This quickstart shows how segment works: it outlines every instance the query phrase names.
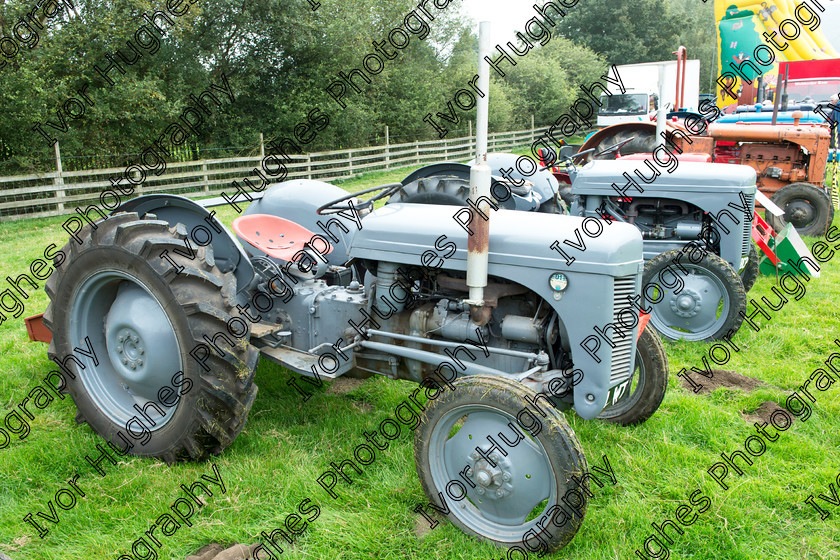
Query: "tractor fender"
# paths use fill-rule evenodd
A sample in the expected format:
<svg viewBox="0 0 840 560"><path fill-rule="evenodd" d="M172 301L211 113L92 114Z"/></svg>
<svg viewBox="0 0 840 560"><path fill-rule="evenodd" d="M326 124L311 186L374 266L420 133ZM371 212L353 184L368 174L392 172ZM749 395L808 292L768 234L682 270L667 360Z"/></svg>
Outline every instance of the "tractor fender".
<svg viewBox="0 0 840 560"><path fill-rule="evenodd" d="M405 186L419 179L435 176L447 176L456 177L469 182L470 176L470 166L466 164L451 162L453 163L439 163L425 166L417 169L400 182Z"/></svg>
<svg viewBox="0 0 840 560"><path fill-rule="evenodd" d="M172 226L183 223L188 235L188 240L192 247L185 247L183 251L188 254L198 246L212 245L214 258L217 266L223 272L233 271L239 292L247 289L254 277L254 270L247 255L229 229L215 216L215 212L210 212L196 202L181 196L166 194L156 194L138 197L127 202L113 210L112 214L119 212L135 212L142 217L147 214L153 214L160 220L166 221Z"/></svg>
<svg viewBox="0 0 840 560"><path fill-rule="evenodd" d="M579 151L585 151L585 150L598 147L605 139L619 135L619 133L639 133L645 135L655 136L656 132L656 124L649 122L629 122L609 126L601 129L588 136L581 147Z"/></svg>

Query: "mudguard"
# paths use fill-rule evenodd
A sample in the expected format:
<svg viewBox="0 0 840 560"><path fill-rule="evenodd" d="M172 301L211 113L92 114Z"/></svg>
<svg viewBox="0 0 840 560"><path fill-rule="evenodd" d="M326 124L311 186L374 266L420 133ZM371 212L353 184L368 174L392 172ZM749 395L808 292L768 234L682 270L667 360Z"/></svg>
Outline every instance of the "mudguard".
<svg viewBox="0 0 840 560"><path fill-rule="evenodd" d="M167 222L172 226L180 223L185 226L192 244L203 246L212 245L216 265L224 272L233 271L237 281L237 288L239 292L247 289L254 277L254 270L247 255L228 228L215 217L215 212L210 212L194 201L181 196L165 194L157 194L138 197L127 202L113 210L112 214L119 212L135 212L142 216L148 213L153 214L159 219Z"/></svg>

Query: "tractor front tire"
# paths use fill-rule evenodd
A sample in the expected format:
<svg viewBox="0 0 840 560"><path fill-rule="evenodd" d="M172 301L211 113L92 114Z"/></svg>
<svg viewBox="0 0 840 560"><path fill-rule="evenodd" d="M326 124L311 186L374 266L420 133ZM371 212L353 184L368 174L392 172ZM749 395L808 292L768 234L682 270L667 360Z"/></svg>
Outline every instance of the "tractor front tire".
<svg viewBox="0 0 840 560"><path fill-rule="evenodd" d="M645 328L638 340L633 374L629 380L611 393L612 400L599 415L599 419L625 426L643 423L657 411L663 400L667 390L668 380L668 362L661 339L653 328Z"/></svg>
<svg viewBox="0 0 840 560"><path fill-rule="evenodd" d="M673 340L713 341L732 334L739 329L746 311L746 294L741 279L731 265L715 254L704 251L696 261L681 250L676 249L661 253L645 264L642 283L645 303L652 308L650 322L663 337Z"/></svg>
<svg viewBox="0 0 840 560"><path fill-rule="evenodd" d="M766 220L776 233L781 231L787 223L791 223L801 236L819 237L824 236L833 219L834 211L829 195L826 191L811 184L799 182L787 185L775 192L769 199L786 212L783 217L777 217L769 212L765 212Z"/></svg>
<svg viewBox="0 0 840 560"><path fill-rule="evenodd" d="M755 246L751 244L748 261L743 270L739 273L745 292L749 292L757 280L759 274L760 258Z"/></svg>
<svg viewBox="0 0 840 560"><path fill-rule="evenodd" d="M80 244L71 239L63 249L66 260L51 276L45 286L50 302L43 320L54 336L47 353L54 362L62 364L68 390L77 407L76 421L85 423L122 453L161 458L168 463L189 459L198 460L226 449L241 431L257 393L253 378L259 354L249 343L250 325L238 317L234 273L222 273L215 265L211 246L187 245L187 229L154 219L140 219L136 213L121 213L87 226L79 234ZM214 341L222 355L211 349L208 340Z"/></svg>
<svg viewBox="0 0 840 560"><path fill-rule="evenodd" d="M415 432L414 451L417 472L424 491L431 503L443 509L448 506L447 518L464 532L496 545L516 549L526 554L522 548L524 540L535 539L550 553L569 543L581 526L588 502L586 489L580 492L575 482L588 472L588 466L577 438L562 413L553 408L542 408L543 414L531 411L526 423L524 414L528 402L534 402L536 394L521 383L491 376L475 375L455 380L452 391L445 391L428 405ZM578 496L567 513L561 502L568 505L567 496L572 491Z"/></svg>

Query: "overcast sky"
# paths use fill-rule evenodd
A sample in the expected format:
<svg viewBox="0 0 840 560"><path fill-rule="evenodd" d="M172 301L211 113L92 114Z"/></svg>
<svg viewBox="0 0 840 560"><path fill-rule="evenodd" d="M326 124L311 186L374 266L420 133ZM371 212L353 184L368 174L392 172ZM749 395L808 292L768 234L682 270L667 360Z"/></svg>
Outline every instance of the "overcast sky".
<svg viewBox="0 0 840 560"><path fill-rule="evenodd" d="M491 22L492 27L491 46L513 39L516 31L521 31L528 19L535 15L533 7L537 0L462 0L461 12L476 21L476 34L477 32L477 22L485 20ZM837 50L840 50L840 0L822 0L821 4L826 8L826 13L822 15L821 30ZM670 52L663 54L665 58L670 58Z"/></svg>

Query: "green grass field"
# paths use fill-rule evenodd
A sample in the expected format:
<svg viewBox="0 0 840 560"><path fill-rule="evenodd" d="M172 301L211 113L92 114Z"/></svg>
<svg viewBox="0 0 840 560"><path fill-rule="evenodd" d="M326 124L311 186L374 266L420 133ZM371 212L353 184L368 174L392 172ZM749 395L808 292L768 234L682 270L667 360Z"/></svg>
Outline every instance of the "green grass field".
<svg viewBox="0 0 840 560"><path fill-rule="evenodd" d="M167 465L159 461L129 457L105 466L104 478L83 459L97 456L101 439L87 426L74 422L75 408L69 397L34 412L30 435L0 451L0 551L18 560L116 559L131 552L131 546L183 492L178 486L212 474L211 463L218 468L227 490L216 494L192 518L192 527L182 526L170 537L155 533L161 543L154 557L138 547L136 558L182 559L208 543L253 543L278 526L308 497L320 508L320 515L292 547L284 544L284 558L351 559L495 559L505 552L469 537L444 521L434 530L412 509L426 501L415 472L411 436L406 431L349 485L338 485L339 498L332 499L314 481L332 462L343 460L410 392L414 385L380 378L329 385L306 402L286 383L291 374L265 360L257 370L258 395L243 433L225 452L206 463ZM813 413L806 422L798 421L738 476L731 472L724 491L705 471L724 453L743 449L745 438L756 431L745 417L767 401L781 404L832 353L840 350L832 341L840 336L840 259L839 255L823 266L822 276L807 283L805 297L790 300L755 332L745 325L732 340L739 349L724 368L765 382L753 391L722 387L708 394L695 394L681 386L677 371L699 365L712 345L705 343L666 343L671 372L669 391L659 411L642 426L624 428L564 413L582 444L591 465L607 454L618 481L595 489L584 524L572 543L552 557L581 560L630 559L652 531L651 523L669 519L695 488L711 499L711 507L690 526L669 545L673 557L689 559L840 559L840 507L818 501L832 515L824 521L804 500L811 494L826 494L840 472L840 383L814 395ZM54 366L47 358L45 344L28 342L22 318L9 317L0 326L0 413L5 417ZM50 242L62 245L66 239L58 218L4 223L0 229L0 270L2 276L22 274ZM50 513L47 505L75 474L84 496L70 510L57 509L58 525L39 519L36 512ZM349 190L400 180L410 169L374 174L342 183ZM748 296L778 301L771 291L776 278L762 276ZM45 310L48 300L41 288L26 301L26 316ZM43 539L22 519L30 512L50 531ZM236 213L225 207L219 213L228 225Z"/></svg>

